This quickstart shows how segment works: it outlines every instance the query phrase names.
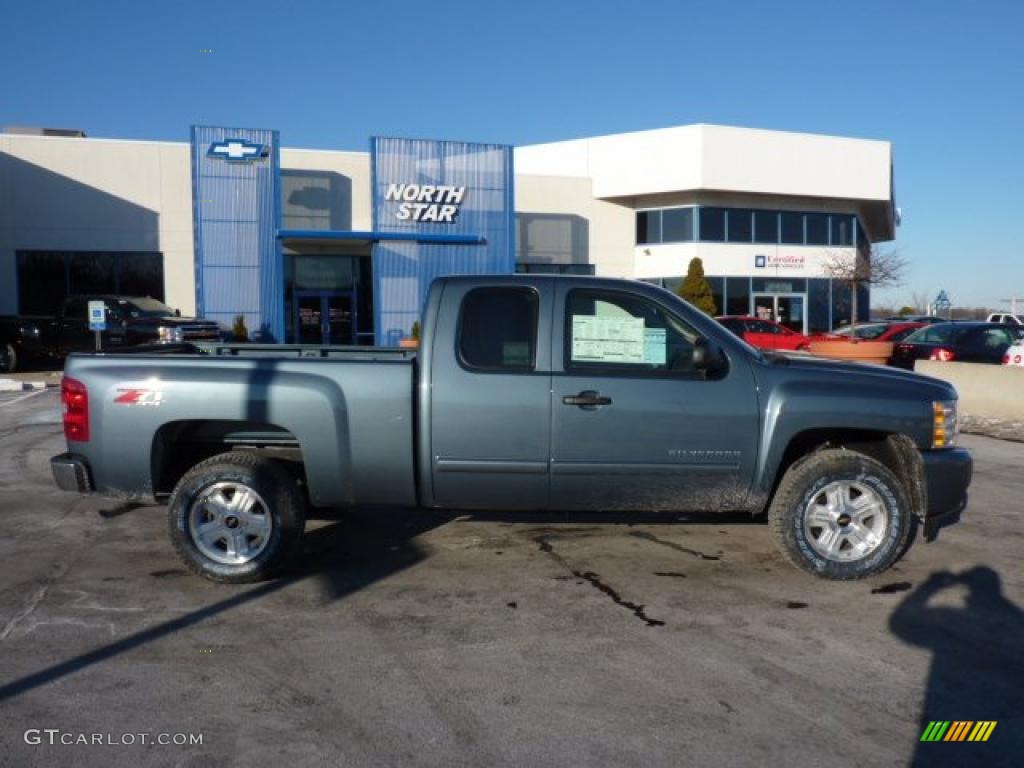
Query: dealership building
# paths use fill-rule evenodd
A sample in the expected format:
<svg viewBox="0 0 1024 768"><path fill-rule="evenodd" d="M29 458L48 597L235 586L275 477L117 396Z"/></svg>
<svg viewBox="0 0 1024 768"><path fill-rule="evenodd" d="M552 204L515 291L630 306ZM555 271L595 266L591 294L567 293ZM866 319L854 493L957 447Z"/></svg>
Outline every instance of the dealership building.
<svg viewBox="0 0 1024 768"><path fill-rule="evenodd" d="M431 280L443 274L536 272L626 277L677 287L694 256L701 259L720 313L770 317L803 332L827 330L850 318L850 287L830 277L828 263L869 257L871 244L893 240L898 219L894 202L891 146L888 142L700 124L520 147L450 141L373 137L367 153L283 148L277 131L195 125L187 142L160 142L96 139L74 131L10 129L0 134L0 314L54 314L66 295L98 292L153 296L186 313L216 319L227 330L241 314L253 340L394 345L410 334ZM866 318L871 298L862 286L857 311Z"/></svg>

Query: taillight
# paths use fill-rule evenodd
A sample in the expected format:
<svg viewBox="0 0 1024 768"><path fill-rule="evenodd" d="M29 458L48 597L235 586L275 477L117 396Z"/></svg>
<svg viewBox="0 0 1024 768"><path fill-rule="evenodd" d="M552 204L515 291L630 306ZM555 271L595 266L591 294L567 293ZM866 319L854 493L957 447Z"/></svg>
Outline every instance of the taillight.
<svg viewBox="0 0 1024 768"><path fill-rule="evenodd" d="M1005 365L1009 365L1010 361L1010 357L1008 354L1004 354L1003 358L1002 359L1002 364Z"/></svg>
<svg viewBox="0 0 1024 768"><path fill-rule="evenodd" d="M930 360L937 361L948 362L954 360L954 353L951 349L945 348L938 348L932 352L929 358Z"/></svg>
<svg viewBox="0 0 1024 768"><path fill-rule="evenodd" d="M89 425L89 413L88 394L86 386L78 380L65 376L62 381L61 388L61 398L63 406L63 423L66 440L77 442L86 442L90 440Z"/></svg>

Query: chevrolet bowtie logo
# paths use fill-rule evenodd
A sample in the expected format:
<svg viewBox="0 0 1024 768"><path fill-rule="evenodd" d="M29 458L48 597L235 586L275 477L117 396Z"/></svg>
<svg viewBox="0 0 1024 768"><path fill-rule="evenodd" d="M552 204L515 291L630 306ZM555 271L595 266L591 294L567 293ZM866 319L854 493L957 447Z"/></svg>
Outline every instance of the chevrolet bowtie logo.
<svg viewBox="0 0 1024 768"><path fill-rule="evenodd" d="M221 157L230 162L249 162L263 156L264 152L264 144L251 143L241 139L228 139L224 141L213 143L210 147L208 154L215 157Z"/></svg>

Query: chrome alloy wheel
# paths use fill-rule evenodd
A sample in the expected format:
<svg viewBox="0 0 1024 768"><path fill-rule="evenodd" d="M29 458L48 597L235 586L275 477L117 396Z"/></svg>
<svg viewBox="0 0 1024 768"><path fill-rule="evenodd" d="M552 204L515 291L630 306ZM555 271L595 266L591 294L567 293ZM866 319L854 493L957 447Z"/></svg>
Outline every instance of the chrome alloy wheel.
<svg viewBox="0 0 1024 768"><path fill-rule="evenodd" d="M236 482L218 482L201 491L189 509L188 522L190 536L197 549L206 557L216 562L229 565L241 565L257 557L266 547L273 531L273 518L262 497L252 488Z"/></svg>
<svg viewBox="0 0 1024 768"><path fill-rule="evenodd" d="M889 523L889 515L882 497L873 489L862 483L850 481L837 481L828 484L815 494L804 510L803 523L806 539L814 551L829 560L840 562L849 562L863 559L880 547L886 536Z"/></svg>

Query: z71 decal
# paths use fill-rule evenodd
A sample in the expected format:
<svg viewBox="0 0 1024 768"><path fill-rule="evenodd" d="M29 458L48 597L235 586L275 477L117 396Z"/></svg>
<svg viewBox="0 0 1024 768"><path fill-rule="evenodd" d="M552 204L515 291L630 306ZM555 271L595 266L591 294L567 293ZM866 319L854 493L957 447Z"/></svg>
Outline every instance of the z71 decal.
<svg viewBox="0 0 1024 768"><path fill-rule="evenodd" d="M128 388L126 389L118 389L114 402L119 404L147 406L160 406L163 400L163 393L157 390Z"/></svg>

